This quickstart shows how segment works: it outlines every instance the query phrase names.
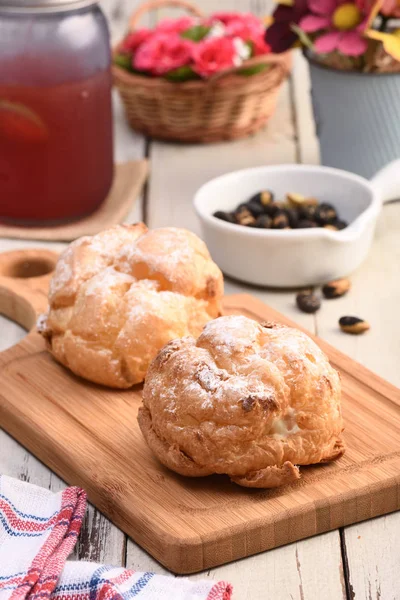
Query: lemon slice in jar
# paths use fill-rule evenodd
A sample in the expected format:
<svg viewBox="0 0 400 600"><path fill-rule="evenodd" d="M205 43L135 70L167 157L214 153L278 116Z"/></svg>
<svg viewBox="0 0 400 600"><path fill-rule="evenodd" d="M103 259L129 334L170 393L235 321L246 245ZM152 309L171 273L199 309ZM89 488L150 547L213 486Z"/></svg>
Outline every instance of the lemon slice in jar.
<svg viewBox="0 0 400 600"><path fill-rule="evenodd" d="M17 142L23 142L34 143L46 141L48 137L49 133L48 129L43 120L32 110L21 103L0 99L0 141L5 138L10 141Z"/></svg>

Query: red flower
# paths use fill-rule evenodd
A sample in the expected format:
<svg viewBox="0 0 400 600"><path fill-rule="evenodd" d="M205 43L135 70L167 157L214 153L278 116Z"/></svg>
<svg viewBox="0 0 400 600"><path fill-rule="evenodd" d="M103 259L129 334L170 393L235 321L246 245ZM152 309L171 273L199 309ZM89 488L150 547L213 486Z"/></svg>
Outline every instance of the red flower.
<svg viewBox="0 0 400 600"><path fill-rule="evenodd" d="M194 62L194 70L203 77L209 77L214 74L234 66L237 55L233 40L230 38L219 37L221 38L212 38L206 39L197 44L194 44L192 48L192 55Z"/></svg>
<svg viewBox="0 0 400 600"><path fill-rule="evenodd" d="M156 32L171 33L180 33L193 27L197 23L193 17L186 16L176 19L164 19L159 22L155 30Z"/></svg>
<svg viewBox="0 0 400 600"><path fill-rule="evenodd" d="M188 65L191 61L193 43L188 40L182 38L176 33L160 33L158 32L145 41L138 49L133 58L133 64L134 68L140 71L149 72L155 75L163 75L184 65Z"/></svg>
<svg viewBox="0 0 400 600"><path fill-rule="evenodd" d="M273 24L266 30L265 39L271 48L272 52L277 53L284 52L293 46L298 38L297 34L291 30L292 23L298 24L302 17L308 13L308 4L307 0L294 0L294 6L289 6L279 5L274 12L273 16L274 20Z"/></svg>
<svg viewBox="0 0 400 600"><path fill-rule="evenodd" d="M250 13L246 13L234 12L230 13L226 12L217 12L212 15L209 19L210 23L217 21L219 21L226 25L228 25L234 22L238 22L256 25L261 23L260 19L254 15Z"/></svg>
<svg viewBox="0 0 400 600"><path fill-rule="evenodd" d="M240 37L243 41L252 43L254 55L260 55L270 53L270 46L264 41L265 32L265 28L262 22L258 18L251 15L244 15L240 18L231 20L226 26L226 35L232 37Z"/></svg>
<svg viewBox="0 0 400 600"><path fill-rule="evenodd" d="M256 37L258 38L253 38L249 40L252 42L253 48L253 56L257 56L267 54L271 52L271 47L267 43L264 38L265 37Z"/></svg>
<svg viewBox="0 0 400 600"><path fill-rule="evenodd" d="M223 34L224 36L233 38L238 37L246 42L251 42L253 46L253 51L254 55L258 55L265 54L270 52L270 46L264 41L265 31L265 26L259 18L250 13L214 13L207 22L212 25L218 22L223 23L225 27Z"/></svg>
<svg viewBox="0 0 400 600"><path fill-rule="evenodd" d="M150 37L154 33L150 29L142 28L129 33L127 35L123 41L121 47L122 50L134 53L141 44Z"/></svg>
<svg viewBox="0 0 400 600"><path fill-rule="evenodd" d="M245 40L251 39L253 37L258 37L263 36L265 32L265 28L260 21L253 23L240 20L232 21L226 26L226 36L239 37Z"/></svg>
<svg viewBox="0 0 400 600"><path fill-rule="evenodd" d="M240 14L239 13L217 12L218 13L214 13L209 17L208 21L210 25L211 24L216 21L220 21L226 25L230 22L238 19Z"/></svg>

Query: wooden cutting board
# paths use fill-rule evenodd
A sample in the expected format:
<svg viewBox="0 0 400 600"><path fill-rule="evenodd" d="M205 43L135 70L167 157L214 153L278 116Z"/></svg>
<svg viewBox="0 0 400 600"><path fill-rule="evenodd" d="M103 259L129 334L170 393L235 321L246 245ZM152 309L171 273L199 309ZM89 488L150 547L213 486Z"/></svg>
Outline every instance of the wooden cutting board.
<svg viewBox="0 0 400 600"><path fill-rule="evenodd" d="M339 461L331 464L302 468L302 480L288 487L275 490L248 490L233 484L224 476L190 479L176 475L160 465L145 445L136 421L136 413L141 401L140 388L124 391L113 391L86 382L74 376L54 361L46 351L42 340L33 330L22 342L0 355L0 423L7 431L67 482L85 487L91 502L165 566L176 573L189 573L202 570L323 532L396 510L400 508L400 391L322 341L318 342L342 374L346 453ZM44 273L52 269L56 256L45 251L0 254L0 311L28 328L34 327L36 313L45 309L48 278ZM251 296L240 295L224 298L225 313L241 313L258 320L277 320L293 325L289 320Z"/></svg>

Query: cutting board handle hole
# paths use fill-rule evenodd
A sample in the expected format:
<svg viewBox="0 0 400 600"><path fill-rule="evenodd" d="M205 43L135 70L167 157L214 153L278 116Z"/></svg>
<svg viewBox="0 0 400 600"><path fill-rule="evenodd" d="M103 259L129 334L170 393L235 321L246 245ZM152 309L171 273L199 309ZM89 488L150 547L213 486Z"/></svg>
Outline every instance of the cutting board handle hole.
<svg viewBox="0 0 400 600"><path fill-rule="evenodd" d="M0 254L0 314L16 322L29 331L35 326L37 316L45 312L48 304L47 296L50 278L55 269L58 257L56 253L43 248L26 250L16 250Z"/></svg>
<svg viewBox="0 0 400 600"><path fill-rule="evenodd" d="M0 269L0 274L5 277L21 279L25 279L39 277L46 275L54 271L56 261L46 257L37 257L39 258L18 259L14 261L10 261Z"/></svg>

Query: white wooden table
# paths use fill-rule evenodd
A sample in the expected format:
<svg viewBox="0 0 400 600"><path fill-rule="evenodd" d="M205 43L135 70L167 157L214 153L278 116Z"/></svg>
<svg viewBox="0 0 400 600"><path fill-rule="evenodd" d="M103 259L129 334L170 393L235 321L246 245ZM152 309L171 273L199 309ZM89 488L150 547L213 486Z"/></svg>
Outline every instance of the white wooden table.
<svg viewBox="0 0 400 600"><path fill-rule="evenodd" d="M318 145L314 134L308 90L309 85L307 69L301 57L297 55L293 77L283 88L277 111L266 129L256 136L242 141L206 146L177 145L148 141L130 131L125 123L119 101L115 97L115 148L117 161L148 156L151 161L151 178L145 194L132 210L130 221L144 219L150 227L170 225L185 227L199 233L199 227L191 203L194 192L203 183L214 176L239 168L270 163L318 162ZM217 568L192 578L226 579L234 584L234 600L364 600L400 600L400 512L335 531ZM325 302L321 311L314 316L300 313L294 305L294 292L257 289L226 280L226 294L246 291L257 296L393 383L400 386L400 321L398 317L400 302L400 289L398 282L400 259L400 204L385 205L372 250L366 262L352 278L353 288L349 295L335 301ZM73 558L104 562L163 573L164 569L91 506ZM62 489L66 484L4 432L0 430L0 472L55 490ZM102 0L103 7L110 21L113 39L118 39L124 29L128 13L138 3L133 0ZM206 11L229 9L250 10L262 15L267 14L272 3L268 0L205 0L197 3ZM338 332L337 319L346 313L365 317L372 325L371 331L363 337L352 337ZM20 340L26 332L0 316L0 351ZM16 248L45 246L43 244L0 239L0 251ZM61 244L46 244L55 249L63 248Z"/></svg>

